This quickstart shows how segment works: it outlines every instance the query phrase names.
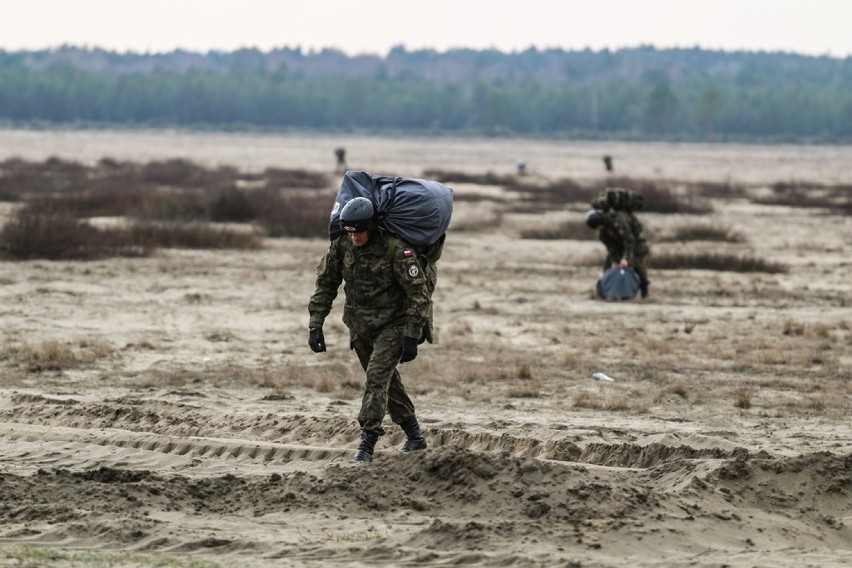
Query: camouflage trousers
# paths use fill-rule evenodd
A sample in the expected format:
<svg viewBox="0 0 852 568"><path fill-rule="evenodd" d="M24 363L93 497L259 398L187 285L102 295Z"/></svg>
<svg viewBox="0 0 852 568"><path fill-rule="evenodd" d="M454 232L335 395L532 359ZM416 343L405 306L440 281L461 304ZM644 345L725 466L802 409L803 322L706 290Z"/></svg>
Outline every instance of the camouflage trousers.
<svg viewBox="0 0 852 568"><path fill-rule="evenodd" d="M358 419L361 429L384 435L382 423L386 413L390 415L392 421L398 424L415 415L414 405L407 393L396 368L401 354L404 325L391 325L382 329L374 337L366 337L353 331L351 333L351 348L355 351L366 374L366 384Z"/></svg>

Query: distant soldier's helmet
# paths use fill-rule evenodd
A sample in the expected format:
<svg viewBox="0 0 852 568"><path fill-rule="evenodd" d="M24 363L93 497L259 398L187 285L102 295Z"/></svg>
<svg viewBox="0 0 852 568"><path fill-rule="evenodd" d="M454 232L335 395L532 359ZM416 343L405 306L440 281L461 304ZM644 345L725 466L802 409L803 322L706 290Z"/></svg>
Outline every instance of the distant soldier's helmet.
<svg viewBox="0 0 852 568"><path fill-rule="evenodd" d="M341 230L350 233L355 233L369 230L371 228L374 215L374 208L372 202L368 199L364 197L356 197L347 202L342 209L339 217Z"/></svg>
<svg viewBox="0 0 852 568"><path fill-rule="evenodd" d="M603 214L599 211L595 210L589 210L585 215L585 221L588 227L594 229L604 224L604 218Z"/></svg>

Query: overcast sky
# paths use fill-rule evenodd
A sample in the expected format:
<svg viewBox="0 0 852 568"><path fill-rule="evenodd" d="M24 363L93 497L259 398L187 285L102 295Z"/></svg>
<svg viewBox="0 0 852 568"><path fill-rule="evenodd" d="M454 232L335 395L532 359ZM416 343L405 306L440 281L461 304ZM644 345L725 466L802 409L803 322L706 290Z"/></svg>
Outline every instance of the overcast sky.
<svg viewBox="0 0 852 568"><path fill-rule="evenodd" d="M66 44L125 52L164 52L179 48L195 51L224 50L252 47L265 51L280 47L300 47L305 51L334 47L350 55L367 53L385 55L391 47L402 45L409 50L429 48L442 52L452 48L497 49L506 52L549 48L602 50L643 45L753 51L781 51L840 57L852 56L852 0L344 0L1 0L0 5L0 49L10 50L51 48Z"/></svg>

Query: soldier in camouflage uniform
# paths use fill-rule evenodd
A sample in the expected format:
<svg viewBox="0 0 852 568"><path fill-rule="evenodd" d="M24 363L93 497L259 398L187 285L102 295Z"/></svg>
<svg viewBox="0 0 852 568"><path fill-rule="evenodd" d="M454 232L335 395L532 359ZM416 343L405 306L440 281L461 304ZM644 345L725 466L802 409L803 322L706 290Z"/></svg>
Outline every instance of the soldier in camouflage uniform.
<svg viewBox="0 0 852 568"><path fill-rule="evenodd" d="M398 238L374 226L374 207L368 198L356 197L345 204L340 213L340 223L344 233L332 241L328 251L317 267L316 290L309 303L309 345L314 352L326 351L322 326L343 281L345 298L343 321L350 331L350 348L355 351L366 374L366 384L358 419L361 429L361 441L354 457L355 461L371 463L376 442L383 433L382 423L386 413L405 431L407 439L401 450L410 451L425 449L427 445L416 417L414 405L406 391L396 365L416 358L418 344L431 337L431 292L435 285L433 269L425 272L414 249Z"/></svg>
<svg viewBox="0 0 852 568"><path fill-rule="evenodd" d="M647 271L648 258L650 253L650 249L645 236L643 226L636 216L630 212L609 209L605 211L591 210L585 215L587 226L598 231L600 241L605 245L608 254L604 266L605 270L614 266L631 266L639 276L641 297L644 299L648 297L648 289L649 283Z"/></svg>

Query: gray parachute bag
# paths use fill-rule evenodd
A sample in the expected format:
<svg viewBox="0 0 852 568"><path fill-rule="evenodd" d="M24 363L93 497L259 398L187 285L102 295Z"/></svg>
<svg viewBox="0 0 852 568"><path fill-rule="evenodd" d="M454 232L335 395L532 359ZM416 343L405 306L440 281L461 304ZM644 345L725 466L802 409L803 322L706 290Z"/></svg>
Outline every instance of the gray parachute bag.
<svg viewBox="0 0 852 568"><path fill-rule="evenodd" d="M633 268L629 267L617 267L608 268L597 282L597 292L599 297L608 300L624 301L629 300L635 297L640 287L640 278Z"/></svg>
<svg viewBox="0 0 852 568"><path fill-rule="evenodd" d="M372 174L368 172L350 170L344 174L330 215L329 236L332 241L342 233L339 223L339 215L343 205L353 198L362 197L369 198L374 205L378 225L415 247L426 247L439 241L447 231L451 219L453 194L452 189L436 181L413 178Z"/></svg>

